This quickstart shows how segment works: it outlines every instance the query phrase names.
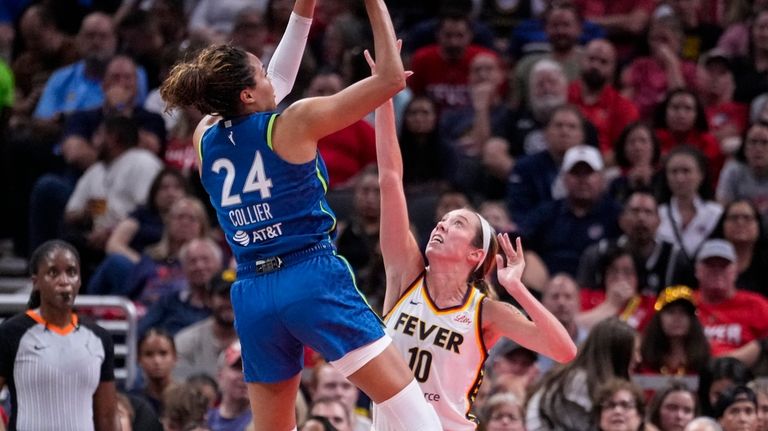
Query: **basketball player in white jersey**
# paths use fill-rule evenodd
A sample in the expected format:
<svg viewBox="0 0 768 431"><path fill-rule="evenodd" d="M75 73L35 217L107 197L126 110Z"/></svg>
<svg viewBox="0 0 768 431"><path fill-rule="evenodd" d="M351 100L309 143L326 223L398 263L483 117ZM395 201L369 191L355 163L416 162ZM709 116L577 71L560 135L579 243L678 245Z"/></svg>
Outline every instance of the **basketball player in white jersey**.
<svg viewBox="0 0 768 431"><path fill-rule="evenodd" d="M522 247L519 238L515 248L506 234L496 236L488 222L477 213L467 209L454 210L445 215L433 230L426 248L426 256L430 264L426 266L417 242L411 232L402 180L402 161L397 138L391 100L377 109L375 129L381 193L381 221L380 244L385 266L387 281L384 310L387 331L411 368L426 398L435 407L445 431L475 430L478 422L470 413L471 405L482 378L482 370L488 349L504 336L527 348L548 356L559 362L568 362L576 355L576 347L564 327L530 293L520 280L525 264ZM511 305L487 297L484 278L496 263L499 283L518 301L532 321ZM391 428L374 406L374 431L386 431ZM500 244L506 259L497 253ZM375 67L370 56L365 54L371 67Z"/></svg>

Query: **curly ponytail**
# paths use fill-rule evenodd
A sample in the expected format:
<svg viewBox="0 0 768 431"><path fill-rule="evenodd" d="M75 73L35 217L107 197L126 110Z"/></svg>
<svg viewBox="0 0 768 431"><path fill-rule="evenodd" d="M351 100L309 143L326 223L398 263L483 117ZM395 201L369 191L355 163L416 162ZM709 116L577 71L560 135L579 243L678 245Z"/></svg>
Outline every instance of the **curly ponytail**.
<svg viewBox="0 0 768 431"><path fill-rule="evenodd" d="M241 111L240 94L243 88L255 85L254 70L250 62L247 51L226 44L211 46L201 51L192 61L179 63L174 66L160 88L161 97L167 104L168 108L193 106L204 114L228 116L237 116Z"/></svg>

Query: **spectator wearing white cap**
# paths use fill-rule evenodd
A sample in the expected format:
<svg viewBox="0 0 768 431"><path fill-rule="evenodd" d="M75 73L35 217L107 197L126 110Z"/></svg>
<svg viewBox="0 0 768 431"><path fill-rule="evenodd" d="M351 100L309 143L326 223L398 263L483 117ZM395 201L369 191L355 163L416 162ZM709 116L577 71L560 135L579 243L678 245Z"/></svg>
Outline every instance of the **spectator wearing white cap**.
<svg viewBox="0 0 768 431"><path fill-rule="evenodd" d="M607 196L603 172L604 164L599 151L592 146L578 145L566 150L560 170L566 197L542 204L536 207L521 226L521 233L533 250L539 253L551 273L565 272L575 277L580 256L588 246L604 238L616 238L619 234L618 219L620 212L620 206Z"/></svg>
<svg viewBox="0 0 768 431"><path fill-rule="evenodd" d="M758 294L738 289L735 283L737 277L736 256L735 249L731 243L722 239L711 239L703 243L696 259L695 274L699 287L697 302L698 306L698 317L703 325L714 356L722 355L739 348L754 340L768 336L768 300Z"/></svg>

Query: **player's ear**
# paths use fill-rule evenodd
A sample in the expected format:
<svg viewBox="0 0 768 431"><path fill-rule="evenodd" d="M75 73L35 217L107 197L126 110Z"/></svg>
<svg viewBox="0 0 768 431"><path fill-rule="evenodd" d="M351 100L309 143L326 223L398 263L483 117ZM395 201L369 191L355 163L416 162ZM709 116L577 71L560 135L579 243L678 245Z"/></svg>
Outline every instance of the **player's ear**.
<svg viewBox="0 0 768 431"><path fill-rule="evenodd" d="M250 87L245 87L240 93L240 101L244 104L250 104L255 102L256 100L254 92L254 89Z"/></svg>

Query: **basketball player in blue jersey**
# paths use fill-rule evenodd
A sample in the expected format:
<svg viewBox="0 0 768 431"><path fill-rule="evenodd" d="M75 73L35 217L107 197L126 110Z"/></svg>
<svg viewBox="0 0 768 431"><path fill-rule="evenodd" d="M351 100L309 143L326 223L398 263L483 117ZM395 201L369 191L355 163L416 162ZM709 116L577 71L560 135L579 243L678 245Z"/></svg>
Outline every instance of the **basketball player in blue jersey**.
<svg viewBox="0 0 768 431"><path fill-rule="evenodd" d="M386 291L383 309L387 331L410 365L426 399L433 405L439 416L444 430L451 431L475 430L478 422L469 413L482 377L482 371L487 352L503 335L527 348L551 357L558 362L568 362L576 355L576 347L564 327L534 298L521 281L525 263L520 238L514 247L507 234L496 235L487 221L476 212L466 209L454 210L445 215L433 230L426 248L427 267L415 238L411 232L403 186L403 166L396 131L392 101L388 102L376 110L375 126L381 202L380 245L386 272ZM509 304L490 298L485 278L496 263L498 281L523 308L531 319ZM395 430L386 415L379 415L379 406L374 405L373 418L375 431ZM366 51L366 58L374 71L378 68ZM498 253L499 243L506 259Z"/></svg>
<svg viewBox="0 0 768 431"><path fill-rule="evenodd" d="M383 331L380 321L357 291L349 265L335 251L332 241L336 220L325 199L328 175L317 151L317 140L358 120L405 87L405 76L391 20L383 0L365 0L379 63L375 74L331 96L299 100L280 114L276 113L275 90L259 59L227 44L209 47L190 62L176 65L160 90L169 106L193 106L209 116L196 129L194 140L200 155L200 175L237 262L238 279L231 288L237 330L241 340L244 369L256 430L271 431L295 430L294 403L299 384L304 344L312 347L382 407L380 411L398 431L441 430L439 420L425 399L406 364Z"/></svg>

